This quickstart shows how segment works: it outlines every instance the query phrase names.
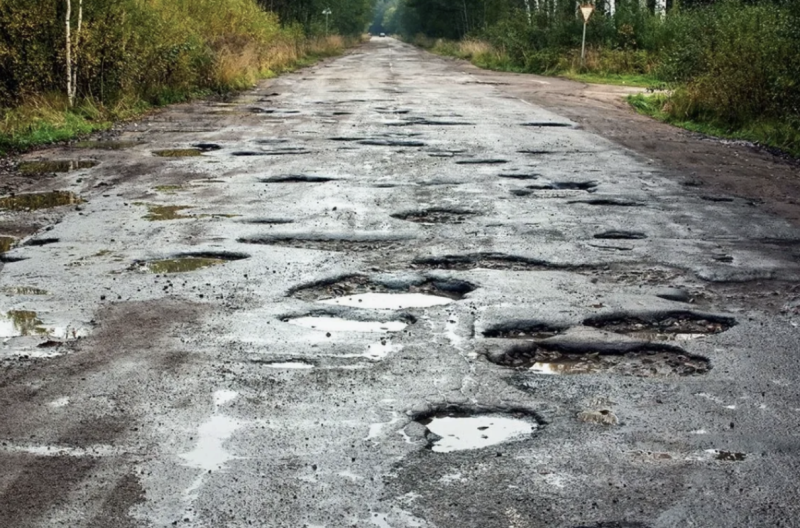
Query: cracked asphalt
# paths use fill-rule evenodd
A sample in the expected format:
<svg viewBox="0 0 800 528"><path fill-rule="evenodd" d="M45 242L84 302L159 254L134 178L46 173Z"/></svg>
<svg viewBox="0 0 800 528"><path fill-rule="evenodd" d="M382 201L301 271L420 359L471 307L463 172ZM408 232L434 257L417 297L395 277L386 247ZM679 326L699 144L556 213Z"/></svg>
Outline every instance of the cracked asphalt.
<svg viewBox="0 0 800 528"><path fill-rule="evenodd" d="M800 328L800 229L748 200L688 186L672 171L543 107L529 103L491 78L389 38L375 39L344 56L270 81L233 98L172 106L99 138L113 143L68 144L29 154L23 160L94 160L96 166L31 176L15 198L34 188L75 193L58 208L0 210L0 231L13 246L0 257L0 527L328 527L551 528L800 527L797 476L800 472ZM467 424L445 439L434 424Z"/></svg>

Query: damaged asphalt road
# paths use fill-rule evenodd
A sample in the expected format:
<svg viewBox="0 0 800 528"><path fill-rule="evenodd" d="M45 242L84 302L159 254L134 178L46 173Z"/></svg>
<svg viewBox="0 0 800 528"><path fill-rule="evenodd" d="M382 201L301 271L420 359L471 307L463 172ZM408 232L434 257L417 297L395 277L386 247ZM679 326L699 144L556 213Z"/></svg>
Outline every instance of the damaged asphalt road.
<svg viewBox="0 0 800 528"><path fill-rule="evenodd" d="M391 39L376 39L341 58L272 81L230 100L171 106L95 142L56 147L26 156L26 161L58 161L57 165L22 165L29 185L0 202L0 457L0 527L412 527L505 528L798 526L799 329L800 230L740 198L699 192L635 153L582 129L574 122L510 95L498 84L478 83L458 66Z"/></svg>

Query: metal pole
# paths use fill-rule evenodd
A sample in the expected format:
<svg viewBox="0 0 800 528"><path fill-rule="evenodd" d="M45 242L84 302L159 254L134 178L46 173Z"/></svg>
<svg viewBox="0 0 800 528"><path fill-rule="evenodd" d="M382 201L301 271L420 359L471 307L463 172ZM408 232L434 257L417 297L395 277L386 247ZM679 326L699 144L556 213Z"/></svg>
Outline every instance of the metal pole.
<svg viewBox="0 0 800 528"><path fill-rule="evenodd" d="M585 19L584 23L583 32L582 42L581 61L581 67L585 66L584 65L585 59L585 50L586 30L587 22Z"/></svg>

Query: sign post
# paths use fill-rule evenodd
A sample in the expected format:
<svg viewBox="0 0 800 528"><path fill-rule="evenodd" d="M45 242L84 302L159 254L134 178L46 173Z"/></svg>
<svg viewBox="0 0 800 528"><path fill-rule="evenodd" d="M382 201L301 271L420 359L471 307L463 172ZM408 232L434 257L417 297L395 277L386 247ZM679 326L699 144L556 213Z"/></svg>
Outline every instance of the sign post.
<svg viewBox="0 0 800 528"><path fill-rule="evenodd" d="M585 57L585 52L586 30L587 25L590 17L594 10L594 6L590 4L586 4L579 6L584 19L583 32L582 42L581 59L581 66L584 67Z"/></svg>
<svg viewBox="0 0 800 528"><path fill-rule="evenodd" d="M326 9L321 13L325 15L326 25L325 24L326 30L326 38L328 35L328 28L329 24L328 23L329 17L332 13L331 9L329 8L324 8Z"/></svg>

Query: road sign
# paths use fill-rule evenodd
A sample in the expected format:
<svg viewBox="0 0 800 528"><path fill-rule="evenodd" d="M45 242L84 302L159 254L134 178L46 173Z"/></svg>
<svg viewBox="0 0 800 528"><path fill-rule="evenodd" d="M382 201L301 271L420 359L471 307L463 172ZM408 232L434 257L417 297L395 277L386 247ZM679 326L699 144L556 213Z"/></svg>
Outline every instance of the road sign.
<svg viewBox="0 0 800 528"><path fill-rule="evenodd" d="M594 10L594 6L590 4L585 4L587 5L582 5L581 4L580 9L583 15L585 22L588 22L589 19Z"/></svg>

